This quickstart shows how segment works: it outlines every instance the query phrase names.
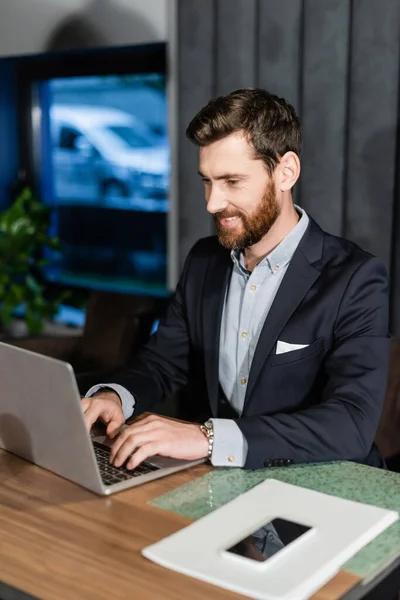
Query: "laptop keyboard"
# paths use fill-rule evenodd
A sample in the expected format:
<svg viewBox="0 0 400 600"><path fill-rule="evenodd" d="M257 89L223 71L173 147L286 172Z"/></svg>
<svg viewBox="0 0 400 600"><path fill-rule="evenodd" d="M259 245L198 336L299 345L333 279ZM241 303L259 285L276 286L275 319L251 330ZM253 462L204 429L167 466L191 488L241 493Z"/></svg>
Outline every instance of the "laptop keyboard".
<svg viewBox="0 0 400 600"><path fill-rule="evenodd" d="M160 467L151 464L145 461L135 468L136 469L129 470L124 467L115 467L109 463L110 452L109 448L93 440L94 449L102 480L105 485L111 485L158 470Z"/></svg>

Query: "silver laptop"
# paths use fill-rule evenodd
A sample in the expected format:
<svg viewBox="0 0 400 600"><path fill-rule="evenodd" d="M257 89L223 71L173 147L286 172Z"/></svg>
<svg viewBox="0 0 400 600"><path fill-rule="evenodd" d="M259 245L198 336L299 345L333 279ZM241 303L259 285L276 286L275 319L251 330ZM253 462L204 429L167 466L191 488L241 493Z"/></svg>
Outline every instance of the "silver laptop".
<svg viewBox="0 0 400 600"><path fill-rule="evenodd" d="M133 470L115 467L109 464L109 445L101 443L105 438L92 438L86 427L80 397L73 370L70 364L0 342L0 447L101 495L108 495L173 473L204 461L187 461L158 456L151 457Z"/></svg>

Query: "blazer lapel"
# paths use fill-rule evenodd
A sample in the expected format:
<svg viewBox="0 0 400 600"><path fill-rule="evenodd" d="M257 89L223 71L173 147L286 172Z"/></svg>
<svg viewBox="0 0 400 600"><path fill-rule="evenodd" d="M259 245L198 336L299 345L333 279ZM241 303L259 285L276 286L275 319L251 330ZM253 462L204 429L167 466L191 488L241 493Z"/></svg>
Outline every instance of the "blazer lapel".
<svg viewBox="0 0 400 600"><path fill-rule="evenodd" d="M315 222L310 218L310 224L291 261L273 302L262 329L253 358L251 366L245 400L245 408L247 403L262 368L268 356L276 343L282 329L295 311L319 276L320 272L314 264L321 259L322 252L323 232Z"/></svg>
<svg viewBox="0 0 400 600"><path fill-rule="evenodd" d="M221 248L221 252L216 253L211 260L207 275L203 299L203 324L204 346L204 357L207 388L209 397L210 407L213 415L217 415L218 401L219 375L219 349L220 333L223 309L227 286L230 279L233 264L229 252L225 251Z"/></svg>

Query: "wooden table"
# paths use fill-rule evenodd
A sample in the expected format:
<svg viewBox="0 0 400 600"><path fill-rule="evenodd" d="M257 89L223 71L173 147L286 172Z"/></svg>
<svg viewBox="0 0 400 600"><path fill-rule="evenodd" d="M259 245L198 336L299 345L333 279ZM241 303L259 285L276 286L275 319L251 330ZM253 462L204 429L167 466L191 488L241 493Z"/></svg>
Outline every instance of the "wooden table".
<svg viewBox="0 0 400 600"><path fill-rule="evenodd" d="M190 522L188 518L147 505L149 500L206 473L211 467L201 465L109 497L100 497L47 471L0 450L0 581L10 585L43 600L124 600L128 599L163 600L203 600L208 597L218 600L238 599L244 597L163 568L142 557L140 549L178 530ZM313 596L313 600L337 600L359 582L359 577L343 571Z"/></svg>

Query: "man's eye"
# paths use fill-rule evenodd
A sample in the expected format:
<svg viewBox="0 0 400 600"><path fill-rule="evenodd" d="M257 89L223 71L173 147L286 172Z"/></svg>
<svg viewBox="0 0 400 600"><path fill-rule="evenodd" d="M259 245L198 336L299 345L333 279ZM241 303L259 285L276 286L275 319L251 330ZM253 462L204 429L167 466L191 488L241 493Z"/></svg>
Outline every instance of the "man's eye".
<svg viewBox="0 0 400 600"><path fill-rule="evenodd" d="M202 179L202 180L204 184L204 185L208 185L210 184L210 180L208 179Z"/></svg>
<svg viewBox="0 0 400 600"><path fill-rule="evenodd" d="M226 182L230 185L234 185L238 184L238 180L231 179Z"/></svg>

